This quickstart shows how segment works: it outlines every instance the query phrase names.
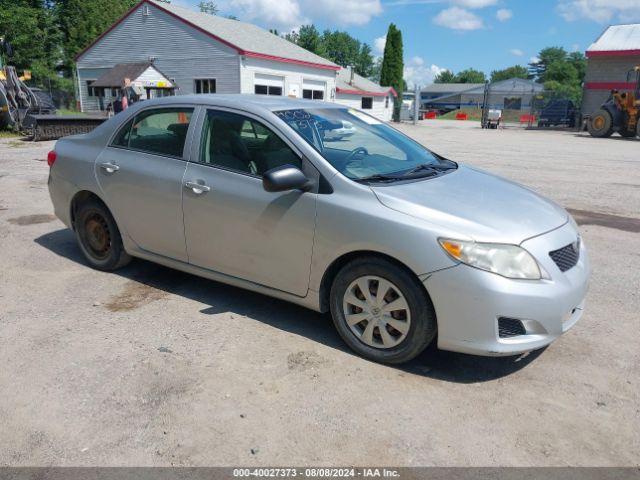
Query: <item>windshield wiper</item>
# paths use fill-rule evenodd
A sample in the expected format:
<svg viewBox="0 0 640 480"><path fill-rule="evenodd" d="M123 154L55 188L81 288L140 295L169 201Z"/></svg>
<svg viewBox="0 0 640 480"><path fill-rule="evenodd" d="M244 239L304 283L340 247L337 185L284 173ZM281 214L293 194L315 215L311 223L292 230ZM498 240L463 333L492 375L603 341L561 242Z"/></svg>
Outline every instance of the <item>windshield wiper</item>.
<svg viewBox="0 0 640 480"><path fill-rule="evenodd" d="M439 165L421 164L403 173L402 176L405 177L424 171L427 172L431 175L436 175L441 172L451 170L456 168L454 167L447 167Z"/></svg>
<svg viewBox="0 0 640 480"><path fill-rule="evenodd" d="M398 180L403 178L403 176L397 175L392 175L377 174L369 176L360 178L352 179L357 182L367 182L372 181L381 182L385 182Z"/></svg>

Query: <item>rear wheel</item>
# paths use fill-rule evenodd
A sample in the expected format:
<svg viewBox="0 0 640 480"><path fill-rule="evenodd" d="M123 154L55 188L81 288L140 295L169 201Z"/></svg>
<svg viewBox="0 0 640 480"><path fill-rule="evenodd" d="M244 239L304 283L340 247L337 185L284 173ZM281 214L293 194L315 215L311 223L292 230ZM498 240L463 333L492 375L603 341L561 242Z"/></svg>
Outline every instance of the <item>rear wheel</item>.
<svg viewBox="0 0 640 480"><path fill-rule="evenodd" d="M621 130L618 132L622 137L627 138L632 138L636 136L636 132L634 131L625 130Z"/></svg>
<svg viewBox="0 0 640 480"><path fill-rule="evenodd" d="M594 113L587 125L590 135L597 138L603 138L611 136L613 132L613 120L610 113L606 110L600 109Z"/></svg>
<svg viewBox="0 0 640 480"><path fill-rule="evenodd" d="M82 252L90 265L96 269L106 271L113 271L126 265L131 261L131 257L125 252L119 230L110 212L102 203L93 200L82 204L78 208L75 218L75 229L78 242Z"/></svg>
<svg viewBox="0 0 640 480"><path fill-rule="evenodd" d="M411 360L423 351L435 337L437 329L435 313L429 297L417 278L392 262L381 258L369 257L354 260L345 266L338 274L332 286L330 296L331 311L334 323L343 340L359 354L374 361L391 364L399 364Z"/></svg>

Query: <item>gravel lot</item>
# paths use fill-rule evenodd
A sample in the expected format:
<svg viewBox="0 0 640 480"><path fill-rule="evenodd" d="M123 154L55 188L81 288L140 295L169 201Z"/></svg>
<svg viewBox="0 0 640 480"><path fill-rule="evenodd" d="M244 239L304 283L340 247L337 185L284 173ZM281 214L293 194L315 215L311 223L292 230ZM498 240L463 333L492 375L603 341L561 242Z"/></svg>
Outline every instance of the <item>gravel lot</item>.
<svg viewBox="0 0 640 480"><path fill-rule="evenodd" d="M575 328L544 351L521 358L482 358L429 350L403 369L379 365L350 354L334 331L330 318L283 302L139 261L114 275L86 268L72 234L53 216L46 186L46 154L54 142L34 144L16 139L0 139L0 443L0 465L234 465L551 466L640 466L640 140L596 140L582 134L515 130L483 131L472 123L433 121L401 128L437 152L516 180L575 210L592 257L593 277L585 315Z"/></svg>

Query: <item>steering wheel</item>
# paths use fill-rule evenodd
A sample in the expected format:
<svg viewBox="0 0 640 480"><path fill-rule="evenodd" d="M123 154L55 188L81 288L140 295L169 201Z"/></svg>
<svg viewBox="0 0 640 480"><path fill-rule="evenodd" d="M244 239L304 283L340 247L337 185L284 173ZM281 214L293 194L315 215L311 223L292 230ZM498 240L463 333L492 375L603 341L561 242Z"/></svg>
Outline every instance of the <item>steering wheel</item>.
<svg viewBox="0 0 640 480"><path fill-rule="evenodd" d="M364 156L368 156L369 154L368 150L364 147L358 147L354 149L347 155L347 156L344 161L346 163L350 162L353 158L360 154L363 154Z"/></svg>

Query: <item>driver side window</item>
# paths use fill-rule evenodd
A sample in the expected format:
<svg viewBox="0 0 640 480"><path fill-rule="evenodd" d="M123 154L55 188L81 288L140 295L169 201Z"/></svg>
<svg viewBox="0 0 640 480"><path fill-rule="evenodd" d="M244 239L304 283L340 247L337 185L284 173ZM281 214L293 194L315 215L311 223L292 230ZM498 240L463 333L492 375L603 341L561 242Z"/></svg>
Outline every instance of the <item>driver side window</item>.
<svg viewBox="0 0 640 480"><path fill-rule="evenodd" d="M204 129L201 142L200 163L218 167L251 175L260 176L270 169L280 166L289 164L301 168L301 159L277 134L263 124L243 115L222 111L208 110L204 125Z"/></svg>

